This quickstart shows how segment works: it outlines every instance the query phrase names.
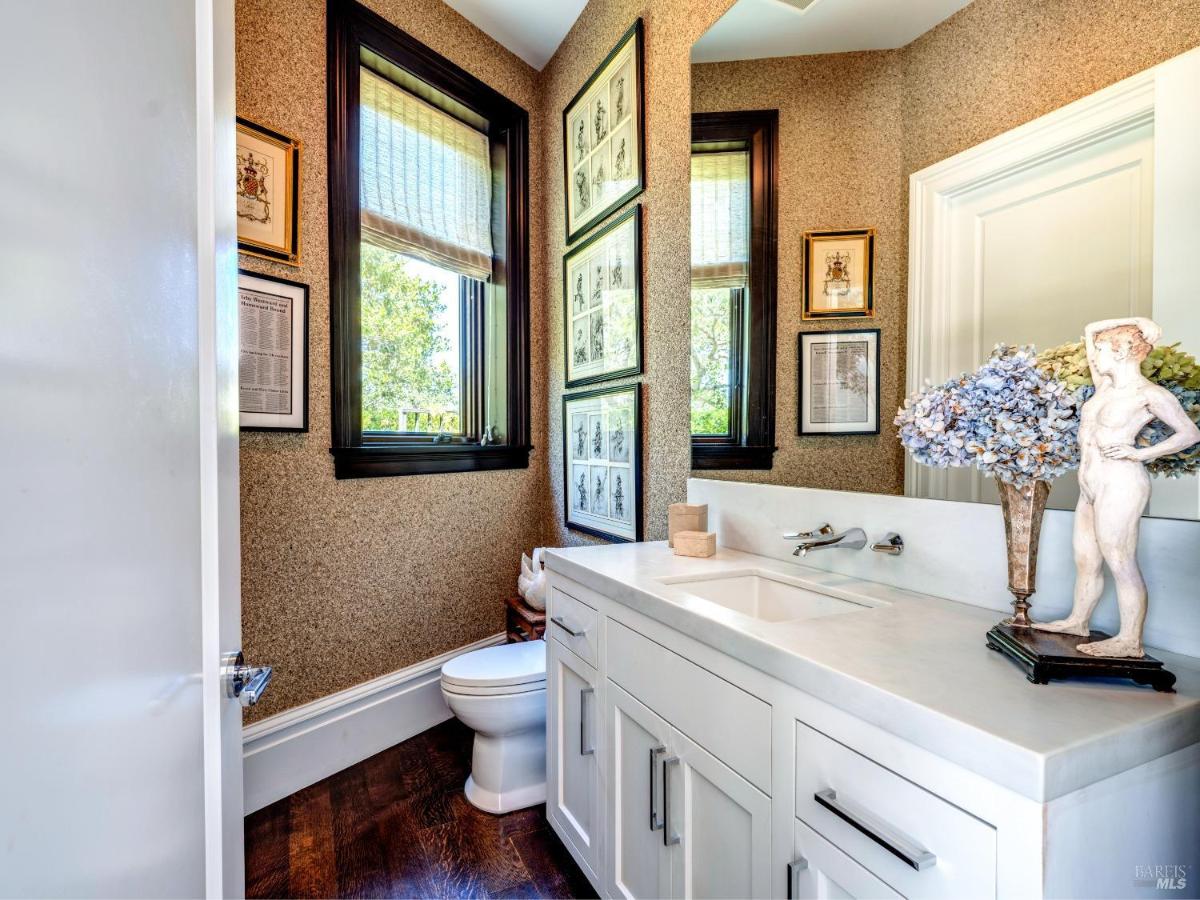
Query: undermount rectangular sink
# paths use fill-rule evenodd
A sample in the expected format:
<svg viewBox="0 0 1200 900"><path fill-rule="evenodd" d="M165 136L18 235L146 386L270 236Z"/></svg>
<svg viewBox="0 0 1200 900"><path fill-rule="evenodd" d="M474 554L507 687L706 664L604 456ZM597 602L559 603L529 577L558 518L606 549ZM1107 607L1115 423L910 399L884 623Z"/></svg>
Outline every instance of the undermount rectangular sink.
<svg viewBox="0 0 1200 900"><path fill-rule="evenodd" d="M745 616L766 622L788 622L869 610L873 605L838 598L793 583L785 577L762 571L738 571L703 577L679 576L660 579L663 583L680 589L691 595L718 605Z"/></svg>

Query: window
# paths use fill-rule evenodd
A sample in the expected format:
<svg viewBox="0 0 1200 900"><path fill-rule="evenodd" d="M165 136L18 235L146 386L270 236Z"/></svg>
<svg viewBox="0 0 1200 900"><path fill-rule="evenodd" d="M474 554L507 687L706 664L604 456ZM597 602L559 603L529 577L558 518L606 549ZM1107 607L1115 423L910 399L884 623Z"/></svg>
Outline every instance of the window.
<svg viewBox="0 0 1200 900"><path fill-rule="evenodd" d="M692 468L697 469L771 469L774 445L775 293L776 268L775 187L777 112L695 114L692 120L692 193L691 392Z"/></svg>
<svg viewBox="0 0 1200 900"><path fill-rule="evenodd" d="M334 473L341 478L527 467L529 450L527 113L359 4L329 4L329 115L332 405Z"/></svg>

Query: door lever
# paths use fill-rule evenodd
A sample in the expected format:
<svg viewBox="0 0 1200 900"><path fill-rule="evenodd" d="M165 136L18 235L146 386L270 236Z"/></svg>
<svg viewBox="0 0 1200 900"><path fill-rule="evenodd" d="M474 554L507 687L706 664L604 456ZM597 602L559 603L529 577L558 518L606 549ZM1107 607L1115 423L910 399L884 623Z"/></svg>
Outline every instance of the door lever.
<svg viewBox="0 0 1200 900"><path fill-rule="evenodd" d="M245 666L243 653L239 650L235 653L228 653L223 657L222 676L226 698L237 699L244 708L258 703L273 677L273 668L269 666Z"/></svg>

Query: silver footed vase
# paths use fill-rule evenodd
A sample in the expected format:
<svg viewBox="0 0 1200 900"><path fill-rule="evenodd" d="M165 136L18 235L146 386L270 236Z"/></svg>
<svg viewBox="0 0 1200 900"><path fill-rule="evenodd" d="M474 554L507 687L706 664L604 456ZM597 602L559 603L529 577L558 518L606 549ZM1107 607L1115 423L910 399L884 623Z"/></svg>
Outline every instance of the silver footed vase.
<svg viewBox="0 0 1200 900"><path fill-rule="evenodd" d="M1016 598L1013 603L1014 614L1003 623L1016 627L1030 627L1029 598L1036 590L1036 567L1041 525L1050 489L1050 482L1038 479L1019 487L1001 481L997 481L1004 518L1007 552L1009 590Z"/></svg>

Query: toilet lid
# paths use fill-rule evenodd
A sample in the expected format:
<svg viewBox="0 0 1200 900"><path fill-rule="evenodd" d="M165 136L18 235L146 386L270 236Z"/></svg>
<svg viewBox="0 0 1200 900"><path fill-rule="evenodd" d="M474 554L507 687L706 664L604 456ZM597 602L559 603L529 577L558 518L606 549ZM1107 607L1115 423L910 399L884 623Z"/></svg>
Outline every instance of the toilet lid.
<svg viewBox="0 0 1200 900"><path fill-rule="evenodd" d="M456 657L442 666L442 680L444 684L466 688L495 687L525 685L546 681L546 648L543 640L507 644L480 649Z"/></svg>

